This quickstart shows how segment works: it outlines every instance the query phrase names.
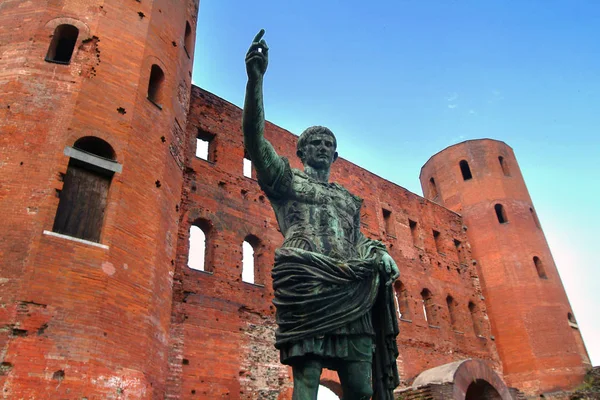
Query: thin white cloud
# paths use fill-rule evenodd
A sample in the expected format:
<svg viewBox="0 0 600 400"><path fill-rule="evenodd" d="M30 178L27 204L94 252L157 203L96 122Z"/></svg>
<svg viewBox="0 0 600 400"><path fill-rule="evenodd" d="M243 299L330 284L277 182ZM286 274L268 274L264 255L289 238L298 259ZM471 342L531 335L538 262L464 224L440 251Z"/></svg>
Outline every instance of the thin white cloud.
<svg viewBox="0 0 600 400"><path fill-rule="evenodd" d="M448 104L448 106L446 106L450 109L453 109L458 107L458 104Z"/></svg>
<svg viewBox="0 0 600 400"><path fill-rule="evenodd" d="M451 94L445 99L449 102L453 102L458 99L459 95L455 92Z"/></svg>

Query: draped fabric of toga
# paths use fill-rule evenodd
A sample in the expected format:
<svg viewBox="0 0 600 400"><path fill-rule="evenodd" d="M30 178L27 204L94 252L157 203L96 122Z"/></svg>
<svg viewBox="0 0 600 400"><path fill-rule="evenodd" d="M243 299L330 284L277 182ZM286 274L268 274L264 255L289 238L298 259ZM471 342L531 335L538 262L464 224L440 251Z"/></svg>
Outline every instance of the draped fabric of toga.
<svg viewBox="0 0 600 400"><path fill-rule="evenodd" d="M396 361L398 353L396 338L398 332L392 286L383 284L389 279L379 266L381 254L387 251L381 242L366 238L360 231L360 212L362 201L340 185L313 180L301 171L290 168L287 158L280 158L284 161L273 164L282 166L271 186L258 181L270 200L285 239L282 247L275 252L275 264L272 272L277 322L276 343L283 363L292 365L299 358L312 355L321 357L325 366L335 369L336 362L350 361L372 361L374 399L393 399L393 390L399 383Z"/></svg>

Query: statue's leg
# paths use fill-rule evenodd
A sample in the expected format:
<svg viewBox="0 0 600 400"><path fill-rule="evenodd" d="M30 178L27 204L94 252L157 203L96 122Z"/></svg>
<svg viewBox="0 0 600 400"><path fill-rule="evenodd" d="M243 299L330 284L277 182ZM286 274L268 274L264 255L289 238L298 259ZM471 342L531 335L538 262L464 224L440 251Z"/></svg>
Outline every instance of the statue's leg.
<svg viewBox="0 0 600 400"><path fill-rule="evenodd" d="M370 400L373 394L372 383L372 364L369 362L350 361L345 363L340 363L338 370L338 374L343 392L343 396L342 400Z"/></svg>
<svg viewBox="0 0 600 400"><path fill-rule="evenodd" d="M321 361L317 359L311 359L307 358L292 366L293 371L294 387L292 400L316 400L319 386L321 372L323 367Z"/></svg>

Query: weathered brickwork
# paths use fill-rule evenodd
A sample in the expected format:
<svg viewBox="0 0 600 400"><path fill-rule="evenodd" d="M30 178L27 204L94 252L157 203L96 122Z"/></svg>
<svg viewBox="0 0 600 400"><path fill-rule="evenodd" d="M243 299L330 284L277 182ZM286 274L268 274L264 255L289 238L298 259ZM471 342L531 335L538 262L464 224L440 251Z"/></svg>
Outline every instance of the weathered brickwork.
<svg viewBox="0 0 600 400"><path fill-rule="evenodd" d="M173 1L74 0L34 1L7 0L0 2L0 211L0 353L4 373L0 373L0 392L3 398L68 399L162 399L166 386L168 343L171 312L173 264L178 230L178 211L183 178L180 166L169 151L171 145L183 147L173 128L176 122L185 127L189 96L177 96L179 86L190 92L192 62L182 47L186 20L195 28L197 0ZM42 233L51 231L69 160L63 150L84 136L95 136L110 144L123 171L112 176L100 240L104 248ZM67 24L79 29L71 62L63 64L44 61L57 26ZM151 64L159 64L164 73L162 110L146 99Z"/></svg>
<svg viewBox="0 0 600 400"><path fill-rule="evenodd" d="M271 206L254 179L242 176L244 154L239 107L190 84L198 0L5 0L0 3L0 396L7 399L291 399L291 370L279 363L279 355L273 346L275 328L271 270L274 251L283 242ZM527 394L577 386L589 361L579 332L565 321L570 308L541 229L532 226L531 203L511 149L498 141L456 145L433 157L421 172L426 200L341 158L333 164L332 179L365 199L361 220L364 235L384 241L400 268L401 278L395 285L400 316L399 367L404 390L425 370L468 358L480 360ZM111 175L98 243L52 232L59 203L63 201L72 162L77 161L69 151L84 136L104 140L115 153ZM58 26L73 26L78 32L70 62L46 62ZM266 135L280 155L288 157L294 168L301 168L295 149L297 136L267 122ZM189 268L190 226L196 225L207 235L204 271ZM255 248L254 284L242 281L242 244L246 239ZM476 186L466 186L453 168L468 153ZM511 223L499 227L489 209L495 199L501 199ZM498 173L497 154L503 155L512 173L512 183L487 172ZM208 161L195 156L197 136L210 140ZM341 395L336 373L325 370L321 384ZM544 265L531 266L536 255ZM435 194L428 179L435 175ZM438 385L440 396L450 387ZM547 279L537 279L541 267Z"/></svg>
<svg viewBox="0 0 600 400"><path fill-rule="evenodd" d="M278 354L272 346L275 326L270 271L275 249L283 242L272 209L256 181L242 175L242 161L244 156L240 108L194 86L187 130L186 174L181 205L181 218L175 275L172 339L178 350L171 359L173 384L178 387L172 398L235 396L244 399L277 399L280 392L287 393L291 384L289 370L277 364ZM408 309L400 323L400 371L405 384L425 369L465 358L485 359L498 370L499 360L491 337L481 290L461 217L453 212L424 199L345 160L340 159L334 163L331 180L342 184L366 201L362 218L364 234L385 242L399 266L402 282L408 293ZM206 230L207 246L205 272L188 268L189 227L197 223ZM293 167L302 168L295 154L297 137L274 125L266 123L266 135L280 154L289 158ZM256 259L256 285L242 282L242 243L248 235L255 235L260 241ZM212 138L210 162L194 156L198 131ZM432 295L432 304L428 311L429 321L425 320L421 291L428 288ZM475 333L468 305L471 301L478 307L475 316L480 327L479 337ZM450 295L456 303L452 325L446 298ZM412 234L409 220L416 223L416 233ZM433 231L439 232L436 246ZM385 222L383 209L390 213ZM461 243L459 255L455 240Z"/></svg>
<svg viewBox="0 0 600 400"><path fill-rule="evenodd" d="M568 318L572 311L543 232L514 154L511 148L502 142L485 139L464 142L450 147L435 155L426 163L421 172L421 182L426 198L436 198L439 203L462 214L468 229L467 233L477 265L499 354L502 361L505 379L509 385L517 387L528 394L557 391L572 388L582 381L586 371L591 366L581 335L574 322L570 322ZM460 166L460 162L468 162L471 179L465 179ZM498 204L504 209L504 216L497 216ZM431 183L430 178L434 179L435 189Z"/></svg>

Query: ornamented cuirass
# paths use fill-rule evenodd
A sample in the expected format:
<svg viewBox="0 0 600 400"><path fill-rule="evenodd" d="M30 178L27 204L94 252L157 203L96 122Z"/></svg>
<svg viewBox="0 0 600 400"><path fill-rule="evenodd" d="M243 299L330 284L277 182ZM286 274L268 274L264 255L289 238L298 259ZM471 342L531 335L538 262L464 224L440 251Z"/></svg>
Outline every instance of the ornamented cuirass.
<svg viewBox="0 0 600 400"><path fill-rule="evenodd" d="M308 250L342 260L356 257L356 244L360 227L360 222L359 218L362 201L359 197L353 195L339 184L319 182L309 177L301 171L293 170L292 182L284 199L272 202L280 227L281 231L285 238L282 247L290 247Z"/></svg>

